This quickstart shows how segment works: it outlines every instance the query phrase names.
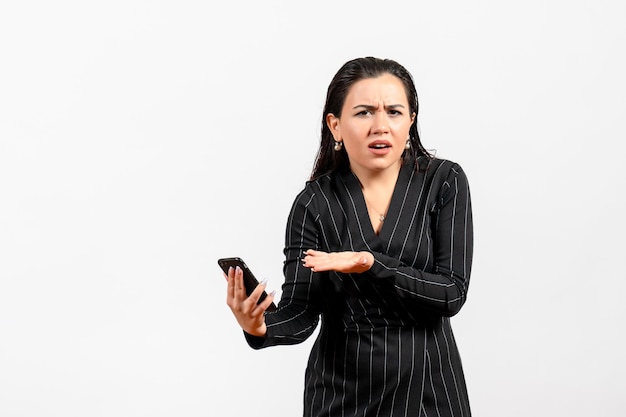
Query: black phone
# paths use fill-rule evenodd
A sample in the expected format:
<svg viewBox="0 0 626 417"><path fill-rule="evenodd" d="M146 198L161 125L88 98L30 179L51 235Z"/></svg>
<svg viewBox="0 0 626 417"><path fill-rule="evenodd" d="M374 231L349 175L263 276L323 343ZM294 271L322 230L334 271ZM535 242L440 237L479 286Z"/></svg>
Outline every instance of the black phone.
<svg viewBox="0 0 626 417"><path fill-rule="evenodd" d="M222 258L218 259L218 264L226 275L230 267L234 268L238 266L242 269L244 285L246 290L246 294L249 296L259 283L258 281L250 269L242 259L238 257L230 257L226 258ZM277 307L273 301L265 311L275 311ZM266 291L263 292L259 299L258 303L261 303L268 295Z"/></svg>

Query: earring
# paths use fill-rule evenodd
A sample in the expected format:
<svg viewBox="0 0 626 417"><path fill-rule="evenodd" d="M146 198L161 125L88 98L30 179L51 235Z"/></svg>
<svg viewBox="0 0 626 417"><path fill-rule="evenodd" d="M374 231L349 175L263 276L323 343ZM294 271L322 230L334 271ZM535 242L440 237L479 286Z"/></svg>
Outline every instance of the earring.
<svg viewBox="0 0 626 417"><path fill-rule="evenodd" d="M338 152L339 151L341 150L343 145L342 141L335 141L334 148L334 150Z"/></svg>
<svg viewBox="0 0 626 417"><path fill-rule="evenodd" d="M411 146L410 136L407 140L406 144L405 145L405 149L408 150L412 147Z"/></svg>

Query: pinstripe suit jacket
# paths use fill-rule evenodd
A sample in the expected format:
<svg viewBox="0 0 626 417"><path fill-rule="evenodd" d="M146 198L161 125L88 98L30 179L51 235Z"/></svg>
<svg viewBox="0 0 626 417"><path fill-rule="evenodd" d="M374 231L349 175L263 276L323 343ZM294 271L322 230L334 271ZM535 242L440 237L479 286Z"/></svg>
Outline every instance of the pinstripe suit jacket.
<svg viewBox="0 0 626 417"><path fill-rule="evenodd" d="M311 352L305 376L304 413L305 417L382 416L438 416L470 417L470 410L462 367L449 318L458 312L466 300L472 259L473 235L470 196L467 178L459 165L447 160L421 158L419 172L411 162L401 168L386 219L378 236L373 230L358 179L350 172L340 172L308 182L296 198L288 219L286 234L283 293L276 312L266 314L267 338L246 337L250 346L257 349L274 345L300 343L310 336L321 318L321 328ZM300 264L301 253L309 248L327 251L370 251L376 259L371 269L363 274L345 274L333 272L314 273Z"/></svg>

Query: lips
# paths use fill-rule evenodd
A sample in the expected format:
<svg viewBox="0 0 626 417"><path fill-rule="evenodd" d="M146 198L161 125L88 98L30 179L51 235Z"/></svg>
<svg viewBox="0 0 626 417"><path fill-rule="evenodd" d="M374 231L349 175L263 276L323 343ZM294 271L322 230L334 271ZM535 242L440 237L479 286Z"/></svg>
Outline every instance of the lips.
<svg viewBox="0 0 626 417"><path fill-rule="evenodd" d="M382 140L378 140L373 142L368 145L369 148L377 150L391 148L391 143L387 141Z"/></svg>
<svg viewBox="0 0 626 417"><path fill-rule="evenodd" d="M372 155L374 155L377 157L384 157L392 152L392 145L390 141L378 139L368 144L368 148Z"/></svg>

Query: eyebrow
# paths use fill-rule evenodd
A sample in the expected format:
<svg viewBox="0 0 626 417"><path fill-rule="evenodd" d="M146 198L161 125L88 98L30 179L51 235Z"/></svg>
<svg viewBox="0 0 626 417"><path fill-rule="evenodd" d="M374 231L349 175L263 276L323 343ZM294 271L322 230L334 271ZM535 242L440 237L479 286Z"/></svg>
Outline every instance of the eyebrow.
<svg viewBox="0 0 626 417"><path fill-rule="evenodd" d="M368 110L377 109L378 107L379 106L361 104L353 107L353 109L364 108ZM405 106L401 104L392 104L390 105L384 107L388 109L401 108L405 108Z"/></svg>

